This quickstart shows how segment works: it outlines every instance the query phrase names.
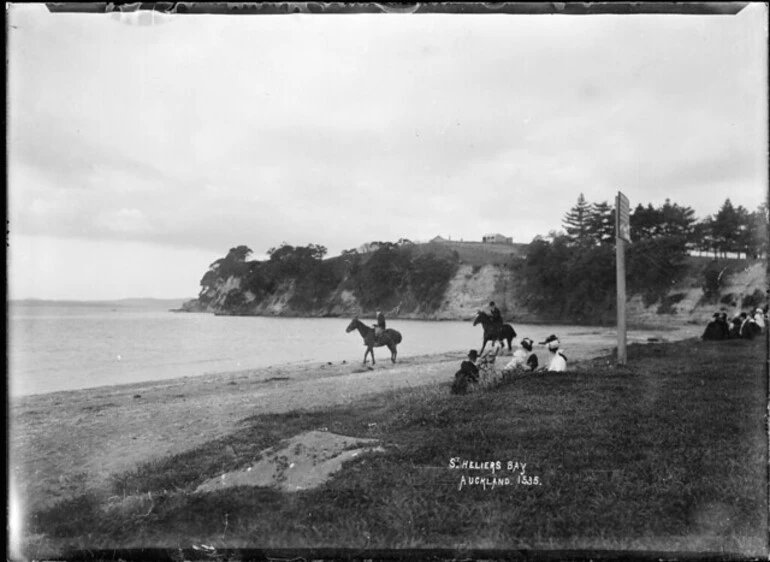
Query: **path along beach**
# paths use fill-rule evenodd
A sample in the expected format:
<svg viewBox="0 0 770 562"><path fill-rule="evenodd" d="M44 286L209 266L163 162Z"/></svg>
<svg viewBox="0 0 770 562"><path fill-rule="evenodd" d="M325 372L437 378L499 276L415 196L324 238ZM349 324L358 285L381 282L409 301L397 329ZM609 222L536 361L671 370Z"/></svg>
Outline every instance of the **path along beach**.
<svg viewBox="0 0 770 562"><path fill-rule="evenodd" d="M86 491L103 489L111 476L133 468L141 463L181 453L207 442L233 433L244 419L251 416L300 410L313 410L350 403L366 395L412 386L449 382L468 350L406 358L392 365L379 348L379 360L373 368L366 368L356 361L275 366L262 369L28 396L12 399L9 419L11 479L19 502L27 509L43 508ZM606 355L612 351L606 339L587 334L572 340L564 349L572 363ZM682 339L687 333L652 332L637 335L637 341L649 336L659 341Z"/></svg>

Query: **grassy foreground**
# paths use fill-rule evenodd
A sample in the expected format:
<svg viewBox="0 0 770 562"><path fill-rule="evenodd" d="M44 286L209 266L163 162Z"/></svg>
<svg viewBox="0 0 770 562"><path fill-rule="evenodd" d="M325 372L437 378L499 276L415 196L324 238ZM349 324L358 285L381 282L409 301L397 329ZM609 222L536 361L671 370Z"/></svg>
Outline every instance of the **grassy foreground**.
<svg viewBox="0 0 770 562"><path fill-rule="evenodd" d="M767 554L767 442L765 430L766 386L763 369L764 345L762 341L689 342L629 346L629 367L616 369L605 357L585 364L576 372L523 377L462 396L449 395L450 371L444 384L390 392L332 410L257 416L244 420L243 429L227 438L115 477L111 490L84 495L31 515L28 522L30 558L75 550L149 547L175 549L204 544L218 548L340 548L373 549L449 548L461 551L476 549L588 549L723 552L751 555ZM380 439L388 452L364 455L348 463L321 488L288 494L269 488L241 487L197 496L191 492L205 479L252 464L262 450L300 432L321 428L347 435ZM450 468L453 463L500 461L501 470ZM467 480L487 477L487 488ZM509 479L509 484L491 486L493 478ZM507 462L519 463L519 467L509 472Z"/></svg>

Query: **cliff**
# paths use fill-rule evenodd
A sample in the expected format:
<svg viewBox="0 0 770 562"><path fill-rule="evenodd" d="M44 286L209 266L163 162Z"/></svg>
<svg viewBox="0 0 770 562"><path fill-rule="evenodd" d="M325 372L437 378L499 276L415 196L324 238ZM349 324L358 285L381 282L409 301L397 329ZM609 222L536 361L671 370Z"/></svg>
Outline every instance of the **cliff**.
<svg viewBox="0 0 770 562"><path fill-rule="evenodd" d="M228 266L226 258L203 277L200 297L184 304L180 310L232 315L291 316L317 317L326 316L373 316L375 308L381 308L388 317L440 320L470 319L493 299L502 310L505 317L521 323L543 323L613 324L614 318L614 290L601 296L602 309L594 314L571 314L544 312L541 301L549 295L532 295L537 289L527 277L522 247L496 247L470 253L467 247L461 254L456 247L427 244L407 248L391 245L388 250L305 262L299 265L292 261L299 248L284 252L283 258L269 262L236 261ZM673 325L685 323L705 324L716 309L723 309L731 315L746 309L764 305L767 284L765 260L712 259L688 257L668 286L654 298L638 293L630 293L627 304L629 325ZM715 284L709 291L708 277L710 271L718 272Z"/></svg>

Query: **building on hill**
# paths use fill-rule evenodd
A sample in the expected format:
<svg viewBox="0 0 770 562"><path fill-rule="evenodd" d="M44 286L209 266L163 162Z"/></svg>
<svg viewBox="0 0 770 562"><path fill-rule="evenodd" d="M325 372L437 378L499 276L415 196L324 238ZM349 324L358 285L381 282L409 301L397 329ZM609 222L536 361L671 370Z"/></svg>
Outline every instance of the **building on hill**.
<svg viewBox="0 0 770 562"><path fill-rule="evenodd" d="M497 233L495 234L487 234L483 236L482 241L484 243L511 244L513 244L513 240L512 237L507 237L501 234Z"/></svg>
<svg viewBox="0 0 770 562"><path fill-rule="evenodd" d="M439 243L444 243L450 241L446 239L439 235L430 240L430 242Z"/></svg>

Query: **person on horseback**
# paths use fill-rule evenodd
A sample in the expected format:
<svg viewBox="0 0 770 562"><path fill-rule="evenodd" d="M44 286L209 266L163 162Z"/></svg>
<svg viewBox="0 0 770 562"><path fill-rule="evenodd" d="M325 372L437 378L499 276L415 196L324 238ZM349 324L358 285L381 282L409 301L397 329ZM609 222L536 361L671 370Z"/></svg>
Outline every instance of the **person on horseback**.
<svg viewBox="0 0 770 562"><path fill-rule="evenodd" d="M503 319L500 311L498 307L496 306L494 301L491 301L489 305L490 313L490 317L495 328L497 334L499 334L503 324Z"/></svg>
<svg viewBox="0 0 770 562"><path fill-rule="evenodd" d="M386 323L384 314L380 310L376 310L376 319L377 323L373 326L375 330L375 338L379 339L379 338L384 332L386 328Z"/></svg>

